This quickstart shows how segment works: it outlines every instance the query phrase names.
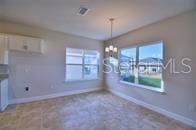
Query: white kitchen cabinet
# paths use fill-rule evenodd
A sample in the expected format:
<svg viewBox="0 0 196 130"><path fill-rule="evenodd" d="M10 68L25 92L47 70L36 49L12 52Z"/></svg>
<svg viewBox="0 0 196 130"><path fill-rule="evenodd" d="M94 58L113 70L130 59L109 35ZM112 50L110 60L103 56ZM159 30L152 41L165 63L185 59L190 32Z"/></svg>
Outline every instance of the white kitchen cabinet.
<svg viewBox="0 0 196 130"><path fill-rule="evenodd" d="M4 111L8 105L8 79L3 79L5 80L1 80L0 83L0 111Z"/></svg>
<svg viewBox="0 0 196 130"><path fill-rule="evenodd" d="M29 50L33 51L31 52L43 53L43 40L42 39L34 38L28 38L27 40L27 44L29 48Z"/></svg>
<svg viewBox="0 0 196 130"><path fill-rule="evenodd" d="M9 36L9 50L14 50L23 51L27 51L22 47L26 44L25 43L24 37L20 36Z"/></svg>
<svg viewBox="0 0 196 130"><path fill-rule="evenodd" d="M6 35L0 34L0 64L8 64L8 57L7 44L7 40L8 40Z"/></svg>
<svg viewBox="0 0 196 130"><path fill-rule="evenodd" d="M26 37L24 36L10 35L8 39L9 39L9 50L14 51L30 52L37 53L43 53L43 40L39 38Z"/></svg>

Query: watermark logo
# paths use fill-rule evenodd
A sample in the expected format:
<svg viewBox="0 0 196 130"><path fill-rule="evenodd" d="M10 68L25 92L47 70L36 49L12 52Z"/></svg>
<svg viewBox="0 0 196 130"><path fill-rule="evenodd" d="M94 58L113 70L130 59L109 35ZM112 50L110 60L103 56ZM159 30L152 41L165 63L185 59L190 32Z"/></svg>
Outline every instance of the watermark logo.
<svg viewBox="0 0 196 130"><path fill-rule="evenodd" d="M169 73L174 74L186 74L191 73L192 69L190 63L191 63L191 59L186 57L179 60L174 59L176 58L171 58L166 61L159 60L149 59L145 61L137 61L139 62L133 61L127 61L119 60L115 58L111 57L108 57L103 60L104 69L103 72L105 73L109 73L113 72L116 73L131 73L135 74L139 73L144 74L158 74L163 72L164 71L168 71L169 69Z"/></svg>

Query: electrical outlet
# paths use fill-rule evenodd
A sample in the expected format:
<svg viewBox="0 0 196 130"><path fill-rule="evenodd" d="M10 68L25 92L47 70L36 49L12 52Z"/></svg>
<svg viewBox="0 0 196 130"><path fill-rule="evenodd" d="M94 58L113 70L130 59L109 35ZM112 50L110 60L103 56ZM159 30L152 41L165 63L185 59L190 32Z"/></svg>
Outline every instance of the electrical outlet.
<svg viewBox="0 0 196 130"><path fill-rule="evenodd" d="M29 91L29 88L31 87L25 87L25 91Z"/></svg>

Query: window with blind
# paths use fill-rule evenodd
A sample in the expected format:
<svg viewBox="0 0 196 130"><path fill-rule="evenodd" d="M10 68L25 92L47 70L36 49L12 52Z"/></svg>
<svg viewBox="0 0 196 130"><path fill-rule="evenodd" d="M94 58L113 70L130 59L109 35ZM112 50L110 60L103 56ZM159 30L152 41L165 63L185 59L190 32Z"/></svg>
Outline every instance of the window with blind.
<svg viewBox="0 0 196 130"><path fill-rule="evenodd" d="M86 80L89 80L98 79L99 71L99 55L98 51L90 50L86 50L71 48L66 48L66 63L65 76L65 80L68 81Z"/></svg>

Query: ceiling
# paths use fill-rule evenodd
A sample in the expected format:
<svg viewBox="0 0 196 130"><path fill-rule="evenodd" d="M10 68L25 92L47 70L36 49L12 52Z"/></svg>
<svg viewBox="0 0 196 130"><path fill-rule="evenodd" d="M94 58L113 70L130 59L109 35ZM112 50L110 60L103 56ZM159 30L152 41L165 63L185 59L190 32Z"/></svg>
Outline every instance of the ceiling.
<svg viewBox="0 0 196 130"><path fill-rule="evenodd" d="M2 20L19 23L36 27L40 27L71 34L77 35L99 40L106 40L110 38L110 24L108 19L112 17L115 18L114 25L114 36L117 36L144 26L161 20L187 11L195 8L196 4L196 0L0 0L0 19ZM77 15L77 10L82 6L89 8L90 10L87 15L83 16Z"/></svg>

